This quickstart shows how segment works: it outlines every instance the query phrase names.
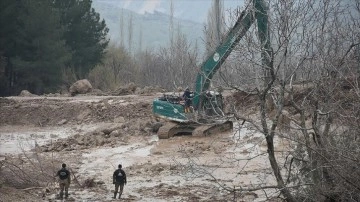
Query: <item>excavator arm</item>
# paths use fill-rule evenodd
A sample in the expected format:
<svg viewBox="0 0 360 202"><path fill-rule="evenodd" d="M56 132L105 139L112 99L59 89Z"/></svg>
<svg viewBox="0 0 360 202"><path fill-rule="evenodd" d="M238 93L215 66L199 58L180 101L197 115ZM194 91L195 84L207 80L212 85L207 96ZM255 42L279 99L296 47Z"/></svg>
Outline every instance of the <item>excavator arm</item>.
<svg viewBox="0 0 360 202"><path fill-rule="evenodd" d="M211 81L214 75L221 66L225 61L237 44L246 33L253 23L254 21L254 17L252 13L247 11L243 11L234 26L229 32L225 38L222 42L216 49L205 61L201 66L201 68L196 78L195 89L193 101L193 105L195 109L199 109L203 106L204 94L209 89Z"/></svg>
<svg viewBox="0 0 360 202"><path fill-rule="evenodd" d="M260 40L263 45L265 51L262 55L264 64L268 66L270 62L269 56L270 48L269 33L267 28L268 26L267 8L263 0L253 0L253 9L247 9L242 12L233 27L228 33L224 39L221 43L216 49L205 61L201 66L201 68L196 78L195 89L193 101L193 105L195 109L201 109L203 105L204 100L206 91L209 89L211 81L214 75L221 66L222 65L238 43L244 36L256 19L258 26L258 32Z"/></svg>

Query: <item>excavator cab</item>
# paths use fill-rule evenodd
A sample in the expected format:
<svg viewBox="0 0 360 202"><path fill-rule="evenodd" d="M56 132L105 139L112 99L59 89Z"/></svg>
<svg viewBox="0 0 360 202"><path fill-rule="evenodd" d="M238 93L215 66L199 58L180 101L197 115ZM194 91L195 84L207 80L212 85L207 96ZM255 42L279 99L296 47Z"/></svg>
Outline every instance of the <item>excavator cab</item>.
<svg viewBox="0 0 360 202"><path fill-rule="evenodd" d="M158 98L153 101L153 108L152 110L155 116L166 119L172 121L183 123L189 122L190 121L185 114L184 105L184 103L182 98L183 97L172 94L163 94L163 96Z"/></svg>
<svg viewBox="0 0 360 202"><path fill-rule="evenodd" d="M223 102L223 97L221 93L213 91L207 91L203 96L203 103L200 109L197 108L191 104L190 106L191 110L188 112L185 111L185 101L183 97L179 95L171 94L164 94L158 98L153 101L153 111L155 116L178 122L184 123L191 122L205 122L200 119L211 119L211 117L220 117L224 115L222 110L224 105ZM193 97L193 92L189 98L192 99Z"/></svg>

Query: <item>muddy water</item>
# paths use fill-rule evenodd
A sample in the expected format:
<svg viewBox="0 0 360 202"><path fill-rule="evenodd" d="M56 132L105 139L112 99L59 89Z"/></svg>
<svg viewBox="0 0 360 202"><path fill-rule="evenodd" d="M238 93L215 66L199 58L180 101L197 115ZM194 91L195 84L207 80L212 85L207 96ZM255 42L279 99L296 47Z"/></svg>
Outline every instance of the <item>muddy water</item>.
<svg viewBox="0 0 360 202"><path fill-rule="evenodd" d="M94 189L70 188L71 197L77 201L111 201L113 187L112 180L112 175L118 164L122 164L128 176L128 183L124 190L123 199L129 201L188 201L192 197L196 196L200 197L199 201L212 201L213 194L220 199L229 195L221 186L246 188L250 185L274 185L275 181L267 158L263 135L245 127L239 132L225 133L207 137L180 136L165 140L159 140L156 135L141 137L131 137L127 144L110 147L100 147L77 151L79 157L78 161L69 160L71 166L76 169L76 174L80 180L92 178L103 183L101 188ZM94 130L97 125L90 125L79 128L54 127L45 129L39 128L1 128L0 154L11 153L16 153L33 148L35 143L40 145L50 141L76 134L81 130L83 135L85 130ZM243 201L265 201L266 197L279 194L273 190L267 190L266 193L258 191L251 195L244 196ZM19 142L30 142L28 146L19 147ZM189 169L189 165L193 165L196 171ZM55 192L49 197L55 199ZM215 177L218 181L214 181Z"/></svg>

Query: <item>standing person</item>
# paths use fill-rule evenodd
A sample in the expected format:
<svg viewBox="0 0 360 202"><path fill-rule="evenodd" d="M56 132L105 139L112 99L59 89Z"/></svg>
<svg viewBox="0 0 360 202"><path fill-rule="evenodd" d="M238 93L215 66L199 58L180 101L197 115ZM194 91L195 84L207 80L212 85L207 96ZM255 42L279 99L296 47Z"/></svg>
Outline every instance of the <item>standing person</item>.
<svg viewBox="0 0 360 202"><path fill-rule="evenodd" d="M56 176L60 177L59 178L60 194L60 198L63 199L64 189L65 191L65 198L68 198L68 189L70 185L71 181L70 176L70 170L69 172L66 168L66 164L64 162L62 165L62 168L58 171Z"/></svg>
<svg viewBox="0 0 360 202"><path fill-rule="evenodd" d="M191 104L191 93L192 93L189 89L188 87L187 87L184 92L182 98L183 96L183 98L185 101L185 113L187 113L191 112L190 108Z"/></svg>
<svg viewBox="0 0 360 202"><path fill-rule="evenodd" d="M123 190L125 184L126 186L127 181L125 172L122 170L122 166L120 163L118 166L118 169L114 171L113 176L113 184L115 184L114 199L115 199L118 192L120 186L119 198L120 200Z"/></svg>

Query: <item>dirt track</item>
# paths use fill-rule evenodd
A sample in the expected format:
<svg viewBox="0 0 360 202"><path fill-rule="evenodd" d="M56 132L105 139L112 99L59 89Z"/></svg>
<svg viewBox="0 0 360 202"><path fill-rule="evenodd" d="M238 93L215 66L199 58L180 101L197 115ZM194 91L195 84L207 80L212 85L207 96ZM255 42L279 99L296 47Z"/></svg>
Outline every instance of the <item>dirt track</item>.
<svg viewBox="0 0 360 202"><path fill-rule="evenodd" d="M123 196L124 201L264 201L264 192L258 192L235 196L224 189L223 185L231 187L266 182L271 183L273 179L269 177L271 172L265 156L261 154L256 161L233 161L238 158L244 159L264 153L265 147L261 147L263 139L252 131L244 128L242 134L228 133L218 134L207 137L180 136L165 140L158 140L157 136L152 130L157 121L151 114L152 100L161 94L155 94L147 96L134 95L122 96L87 96L65 97L13 97L0 99L0 125L1 139L0 155L15 162L25 154L39 156L44 159L43 163L49 167L47 172L51 175L59 168L62 162L66 162L75 175L70 191L70 200L77 201L111 201L113 187L111 180L112 173L118 163L122 163L125 171L128 176L128 183L125 188ZM0 188L0 201L24 201L55 200L57 189L56 183L48 183L44 188L34 189L17 190L6 186ZM9 179L3 176L0 182L8 185ZM275 193L267 192L268 197ZM25 200L24 194L28 196Z"/></svg>

